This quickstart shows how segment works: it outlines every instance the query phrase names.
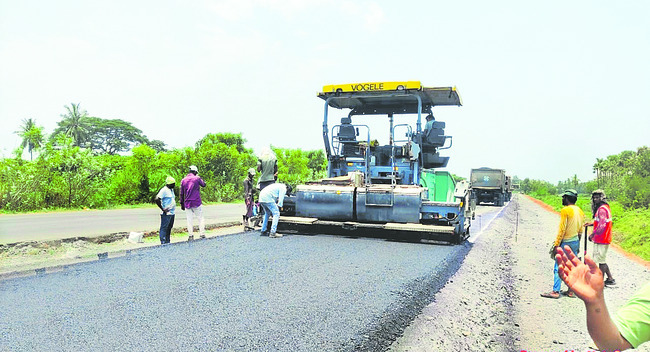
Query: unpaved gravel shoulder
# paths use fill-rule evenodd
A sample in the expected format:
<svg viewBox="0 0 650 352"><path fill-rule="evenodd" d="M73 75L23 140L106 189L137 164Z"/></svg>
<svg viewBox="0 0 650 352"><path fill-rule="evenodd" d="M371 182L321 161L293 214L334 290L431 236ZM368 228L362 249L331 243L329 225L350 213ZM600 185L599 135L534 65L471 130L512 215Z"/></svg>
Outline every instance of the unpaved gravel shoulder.
<svg viewBox="0 0 650 352"><path fill-rule="evenodd" d="M584 305L579 299L563 298L555 300L540 297L540 293L551 291L553 279L553 263L547 253L555 234L559 218L558 214L544 209L526 197L517 195L476 241L460 269L436 295L433 303L427 306L391 347L391 351L589 351L595 347L587 332ZM637 290L650 279L650 274L645 267L629 259L618 251L611 250L608 254L608 262L618 283L616 287L606 289L606 300L611 314L615 314L616 310ZM644 344L638 351L650 351L650 344Z"/></svg>

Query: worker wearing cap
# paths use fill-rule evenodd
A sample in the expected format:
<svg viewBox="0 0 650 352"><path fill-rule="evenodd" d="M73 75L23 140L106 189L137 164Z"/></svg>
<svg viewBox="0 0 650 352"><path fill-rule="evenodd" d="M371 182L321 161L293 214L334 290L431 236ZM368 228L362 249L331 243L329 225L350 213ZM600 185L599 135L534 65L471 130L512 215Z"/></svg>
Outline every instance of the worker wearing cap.
<svg viewBox="0 0 650 352"><path fill-rule="evenodd" d="M568 189L562 195L562 203L563 207L560 213L561 218L556 238L549 252L555 263L554 270L554 278L553 291L541 294L542 297L551 298L555 299L560 298L561 280L558 274L558 265L555 261L556 247L564 248L567 244L575 254L579 253L580 241L579 236L585 223L584 217L584 213L580 208L575 205L578 196L577 191L573 189ZM574 293L569 289L564 293L569 297L575 297Z"/></svg>
<svg viewBox="0 0 650 352"><path fill-rule="evenodd" d="M601 271L608 277L604 282L607 285L615 285L615 281L606 262L606 255L612 239L612 215L611 210L606 200L605 192L599 189L592 192L591 200L591 204L593 216L593 222L589 222L584 226L594 226L593 233L589 236L589 240L594 242L592 256L594 262L598 264Z"/></svg>
<svg viewBox="0 0 650 352"><path fill-rule="evenodd" d="M175 214L175 205L176 207L174 190L175 184L175 179L169 175L165 181L166 185L162 187L156 196L155 201L158 206L161 210L161 222L159 236L162 245L163 244L170 243L170 235L174 224Z"/></svg>
<svg viewBox="0 0 650 352"><path fill-rule="evenodd" d="M253 179L256 173L255 168L250 168L247 173L247 178L243 181L245 204L246 210L243 216L244 230L252 230L253 228L249 222L250 218L253 217L253 207L254 203L253 198L253 189L254 191L253 183Z"/></svg>
<svg viewBox="0 0 650 352"><path fill-rule="evenodd" d="M188 239L190 241L194 239L193 232L193 221L194 217L198 217L199 221L200 238L205 238L205 224L202 209L202 203L200 191L200 188L206 186L206 184L202 178L198 176L198 168L194 165L189 166L189 173L182 179L180 191L181 209L186 211L187 227L189 236Z"/></svg>

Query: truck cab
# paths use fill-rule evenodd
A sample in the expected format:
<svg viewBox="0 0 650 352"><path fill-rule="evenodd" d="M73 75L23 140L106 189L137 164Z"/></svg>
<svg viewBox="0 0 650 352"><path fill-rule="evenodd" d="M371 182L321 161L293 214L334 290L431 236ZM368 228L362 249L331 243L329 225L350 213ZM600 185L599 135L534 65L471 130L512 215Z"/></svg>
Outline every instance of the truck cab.
<svg viewBox="0 0 650 352"><path fill-rule="evenodd" d="M496 206L503 206L505 202L510 200L511 196L511 177L506 175L505 170L485 167L473 169L472 168L470 176L470 185L473 199L475 200L476 204L487 203L491 203Z"/></svg>

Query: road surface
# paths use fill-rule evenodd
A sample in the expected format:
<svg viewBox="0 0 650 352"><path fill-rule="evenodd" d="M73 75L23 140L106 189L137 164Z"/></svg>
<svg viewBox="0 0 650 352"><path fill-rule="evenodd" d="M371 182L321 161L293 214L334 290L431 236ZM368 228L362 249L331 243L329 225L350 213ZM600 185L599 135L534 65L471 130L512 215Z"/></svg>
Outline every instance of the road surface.
<svg viewBox="0 0 650 352"><path fill-rule="evenodd" d="M119 232L144 231L158 230L160 225L159 210L156 206L147 208L77 211L0 215L0 244L4 244L28 241L45 241L76 237L89 237L106 235ZM221 204L217 205L203 205L206 224L212 224L241 221L244 204ZM479 235L479 230L487 226L502 207L488 206L478 206L476 210L476 218L472 223L470 243ZM185 212L177 208L174 228L181 228L186 227L186 221Z"/></svg>
<svg viewBox="0 0 650 352"><path fill-rule="evenodd" d="M472 247L470 241L458 246L399 243L377 239L290 235L277 239L261 237L254 233L242 233L203 241L187 242L141 250L125 257L74 265L56 273L0 281L0 305L6 307L0 327L0 341L12 350L52 349L57 350L251 350L332 351L349 350L372 351L385 349L433 298L436 293L456 271ZM501 207L480 207L477 212L481 216L472 229L474 238L480 237L479 227L487 227ZM80 223L89 223L84 218L98 216L97 212L77 212L75 218ZM234 207L237 215L242 207Z"/></svg>
<svg viewBox="0 0 650 352"><path fill-rule="evenodd" d="M377 239L292 235L274 239L250 232L155 247L122 257L75 265L57 273L0 281L0 305L3 309L0 325L0 345L9 350L64 350L85 351L108 350L152 351L228 350L233 351L373 351L385 349L426 304L431 302L435 293L456 270L471 247L469 243L453 246L394 242Z"/></svg>
<svg viewBox="0 0 650 352"><path fill-rule="evenodd" d="M547 242L553 238L560 217L519 196L506 207L478 207L469 242L459 246L427 245L358 238L289 235L275 240L251 232L137 250L126 256L62 267L59 271L0 281L0 305L3 309L0 325L0 350L244 350L329 351L456 351L526 351L594 350L584 323L584 304L578 299L548 300L539 296L552 285L552 262L547 255ZM606 300L612 314L649 279L648 270L613 250L607 261L616 270L618 286L607 288ZM647 345L638 350L650 351Z"/></svg>
<svg viewBox="0 0 650 352"><path fill-rule="evenodd" d="M75 237L90 237L122 232L158 230L160 225L160 211L155 205L146 208L76 211L0 215L0 244L28 241L44 241ZM213 224L232 221L241 221L244 208L243 204L234 204L204 205L203 208L206 224ZM187 227L185 213L178 206L176 210L175 228Z"/></svg>

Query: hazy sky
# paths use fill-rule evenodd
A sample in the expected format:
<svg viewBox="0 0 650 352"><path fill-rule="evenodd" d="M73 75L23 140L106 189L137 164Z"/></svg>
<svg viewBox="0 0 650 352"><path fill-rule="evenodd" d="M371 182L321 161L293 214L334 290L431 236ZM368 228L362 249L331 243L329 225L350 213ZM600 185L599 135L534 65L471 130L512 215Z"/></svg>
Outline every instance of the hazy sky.
<svg viewBox="0 0 650 352"><path fill-rule="evenodd" d="M447 170L467 177L471 168L484 166L505 168L509 174L557 182L576 174L582 180L593 179L592 166L597 158L650 144L650 1L520 1L406 1L216 0L178 1L0 0L0 155L8 156L21 143L15 132L24 118L33 118L50 134L70 103L79 103L91 116L122 119L131 122L152 139L161 139L171 147L191 146L207 133L241 132L249 147L259 152L265 144L285 148L322 149L323 101L315 96L324 85L354 82L420 80L424 86L456 86L463 100L463 107L441 107L433 110L438 120L447 122L446 134L453 136L453 147L442 154L451 157ZM337 120L346 113L333 112Z"/></svg>

